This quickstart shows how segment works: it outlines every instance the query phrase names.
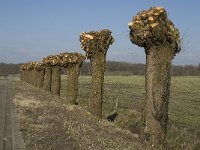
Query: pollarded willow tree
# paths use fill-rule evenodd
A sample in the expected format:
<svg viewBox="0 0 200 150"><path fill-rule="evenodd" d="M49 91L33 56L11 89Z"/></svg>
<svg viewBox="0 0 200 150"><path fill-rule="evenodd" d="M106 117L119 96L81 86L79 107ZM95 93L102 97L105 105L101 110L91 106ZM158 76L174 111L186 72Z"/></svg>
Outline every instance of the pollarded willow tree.
<svg viewBox="0 0 200 150"><path fill-rule="evenodd" d="M82 45L82 47L81 47L86 53L87 58L89 58L91 62L92 66L92 78L91 91L89 103L89 111L94 115L100 118L102 118L102 102L103 88L104 76L106 60L106 54L109 47L114 41L114 39L111 34L112 32L107 29L106 29L99 31L83 32L80 36L80 41Z"/></svg>
<svg viewBox="0 0 200 150"><path fill-rule="evenodd" d="M43 88L44 80L44 64L41 62L37 62L35 66L36 74L36 86L40 88Z"/></svg>
<svg viewBox="0 0 200 150"><path fill-rule="evenodd" d="M33 66L32 73L32 86L33 84L36 88L37 86L37 73L38 75L36 68L35 68L37 64L37 62L35 62Z"/></svg>
<svg viewBox="0 0 200 150"><path fill-rule="evenodd" d="M128 25L130 29L130 38L131 42L141 47L145 47L146 59L146 73L145 77L146 97L146 102L143 115L144 115L145 131L144 129L146 140L149 141L153 145L159 145L164 143L167 129L168 119L168 108L170 93L170 82L171 78L170 71L172 60L176 54L180 51L180 38L178 29L174 27L173 23L168 19L166 10L162 7L153 7L148 10L145 10L138 13Z"/></svg>
<svg viewBox="0 0 200 150"><path fill-rule="evenodd" d="M27 82L33 85L35 85L35 68L34 70L36 62L30 61L32 62L28 62L26 65L27 80Z"/></svg>
<svg viewBox="0 0 200 150"><path fill-rule="evenodd" d="M61 64L62 67L66 68L67 74L67 79L66 96L66 100L71 103L77 105L78 103L77 99L78 93L78 79L80 71L80 67L81 67L83 62L86 58L86 57L78 53L69 53L65 52L60 54Z"/></svg>
<svg viewBox="0 0 200 150"><path fill-rule="evenodd" d="M29 66L28 68L29 64L28 62L26 63L25 63L21 66L20 71L21 69L21 79L26 82L28 83L28 74L29 76L28 70Z"/></svg>
<svg viewBox="0 0 200 150"><path fill-rule="evenodd" d="M52 77L52 72L51 67L49 63L46 63L46 60L49 59L47 58L51 56L48 56L44 58L43 59L42 61L45 67L44 80L43 89L47 91L51 91L51 87Z"/></svg>
<svg viewBox="0 0 200 150"><path fill-rule="evenodd" d="M25 70L26 66L26 62L25 64L21 65L20 70L20 80L25 81L26 79L25 80L26 76L26 68Z"/></svg>
<svg viewBox="0 0 200 150"><path fill-rule="evenodd" d="M45 68L44 85L44 89L48 91L51 91L52 94L60 96L61 80L61 72L60 61L61 63L59 55L50 55L44 58L43 59L43 63L45 64Z"/></svg>

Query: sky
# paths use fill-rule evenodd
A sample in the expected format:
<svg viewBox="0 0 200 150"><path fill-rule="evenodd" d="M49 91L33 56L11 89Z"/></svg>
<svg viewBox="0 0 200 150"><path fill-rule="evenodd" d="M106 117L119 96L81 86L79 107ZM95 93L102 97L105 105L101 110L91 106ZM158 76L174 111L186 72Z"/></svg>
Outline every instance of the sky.
<svg viewBox="0 0 200 150"><path fill-rule="evenodd" d="M128 24L139 11L148 9L153 6L162 6L167 10L169 19L173 21L174 25L178 28L181 34L182 42L182 51L173 59L173 64L178 65L198 65L200 62L200 16L200 1L198 0L139 0L61 0L0 0L0 62L11 63L23 63L29 61L40 61L44 56L58 54L61 52L77 52L85 54L81 47L79 40L79 35L83 32L106 29L111 30L115 41L110 47L107 54L107 60L120 61L124 61L132 63L145 63L145 56L144 49L132 44L129 39L129 31Z"/></svg>

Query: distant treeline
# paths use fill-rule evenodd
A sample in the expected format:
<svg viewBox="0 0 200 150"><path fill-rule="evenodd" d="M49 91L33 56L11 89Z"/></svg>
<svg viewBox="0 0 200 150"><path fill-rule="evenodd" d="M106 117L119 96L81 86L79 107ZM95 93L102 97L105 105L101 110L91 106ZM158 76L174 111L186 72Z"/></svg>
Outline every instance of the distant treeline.
<svg viewBox="0 0 200 150"><path fill-rule="evenodd" d="M4 63L0 63L0 74L10 74L8 75L13 74L19 74L20 68L20 66L23 64L11 64L13 63L8 64Z"/></svg>
<svg viewBox="0 0 200 150"><path fill-rule="evenodd" d="M106 75L126 75L124 76L133 75L144 75L145 69L145 65L143 64L133 64L125 62L108 61L106 67ZM189 65L181 66L173 65L171 70L171 74L174 76L200 76L200 64L197 66ZM81 74L86 75L90 75L91 73L91 68L90 63L86 62L85 62L82 67L81 70Z"/></svg>
<svg viewBox="0 0 200 150"><path fill-rule="evenodd" d="M126 76L131 75L144 75L145 69L145 65L143 64L133 64L125 62L107 61L106 70L106 75L122 75ZM198 66L188 65L182 66L178 66L176 65L172 66L172 70L171 71L172 75L177 76L200 76L200 63ZM20 66L23 64L12 64L0 63L0 74L19 74ZM91 75L91 66L89 62L84 62L81 68L81 74L84 75ZM64 74L64 69L63 72Z"/></svg>

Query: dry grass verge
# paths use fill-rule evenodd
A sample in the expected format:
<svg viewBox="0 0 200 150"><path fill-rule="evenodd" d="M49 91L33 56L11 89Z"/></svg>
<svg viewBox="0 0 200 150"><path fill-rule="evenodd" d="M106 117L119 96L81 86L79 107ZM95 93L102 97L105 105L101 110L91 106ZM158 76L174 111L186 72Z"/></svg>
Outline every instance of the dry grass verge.
<svg viewBox="0 0 200 150"><path fill-rule="evenodd" d="M103 150L107 149L114 150L120 149L126 150L141 149L145 149L136 137L128 131L123 130L118 128L111 123L105 120L100 121L89 113L78 106L66 105L64 103L65 100L51 94L50 93L20 81L12 81L12 95L13 101L17 107L17 116L21 124L21 131L23 134L27 150L45 150L49 149L56 150Z"/></svg>

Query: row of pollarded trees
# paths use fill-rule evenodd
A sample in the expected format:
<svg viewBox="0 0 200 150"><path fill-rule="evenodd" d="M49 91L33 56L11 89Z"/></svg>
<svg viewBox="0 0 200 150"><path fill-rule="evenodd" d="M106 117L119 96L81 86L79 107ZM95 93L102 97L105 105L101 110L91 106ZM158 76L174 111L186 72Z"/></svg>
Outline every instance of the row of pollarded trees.
<svg viewBox="0 0 200 150"><path fill-rule="evenodd" d="M41 88L43 87L43 82L44 68L43 68L41 63L35 62L30 62L26 63L22 65L20 70L21 72L21 77L20 75L21 80L22 80L33 85L38 87Z"/></svg>
<svg viewBox="0 0 200 150"><path fill-rule="evenodd" d="M90 59L92 66L92 74L91 93L89 103L89 111L94 115L102 119L102 105L103 85L105 68L106 58L106 54L109 47L114 41L114 39L111 34L111 31L105 29L100 31L85 32L80 35L80 40L83 49L86 53L86 57L80 54L76 53L62 53L58 55L51 55L44 58L42 62L30 62L22 65L21 70L21 78L26 81L36 86L38 85L33 83L39 79L40 79L40 87L43 87L44 90L49 91L53 94L60 96L61 78L60 71L62 67L66 68L67 72L67 77L66 100L74 104L77 104L78 86L78 78L80 70L82 63L86 58ZM40 74L40 76L37 75Z"/></svg>
<svg viewBox="0 0 200 150"><path fill-rule="evenodd" d="M21 66L21 80L25 81L37 87L42 88L47 91L51 92L52 94L60 96L61 82L61 67L64 67L67 71L67 80L69 81L67 85L67 93L66 97L68 101L72 103L76 103L77 96L78 90L78 82L79 70L82 64L86 57L78 53L62 53L58 55L51 55L44 58L43 58L42 62L28 62Z"/></svg>
<svg viewBox="0 0 200 150"><path fill-rule="evenodd" d="M180 52L180 38L178 29L174 27L173 23L168 19L166 11L163 7L153 7L148 10L139 12L128 25L130 29L130 39L132 43L145 48L146 60L145 86L146 90L146 102L141 122L143 123L144 128L143 132L145 141L148 141L152 146L161 145L165 142L168 120L168 108L170 92L170 80L171 76L170 73L171 63L176 53ZM80 41L82 45L82 49L86 52L86 57L90 59L92 66L92 76L91 91L89 105L90 112L102 119L102 103L103 85L105 68L106 54L109 47L114 41L110 31L106 29L98 32L94 31L90 32L85 32L80 35ZM43 60L45 66L45 75L53 70L54 66L68 66L68 86L67 90L68 94L67 98L72 96L75 89L77 90L77 84L75 84L76 77L79 67L75 68L67 63L58 63L54 60L60 59L60 57L53 59L52 60L48 57ZM54 80L53 73L52 76L46 77L49 81ZM29 67L29 72L33 67ZM61 60L65 59L61 56ZM45 81L44 81L44 88L46 83ZM47 89L51 89L49 85Z"/></svg>

